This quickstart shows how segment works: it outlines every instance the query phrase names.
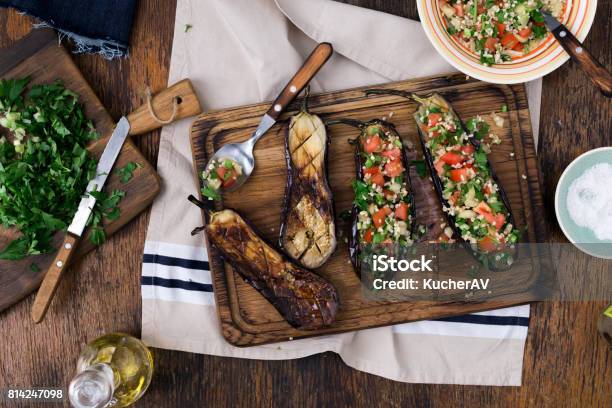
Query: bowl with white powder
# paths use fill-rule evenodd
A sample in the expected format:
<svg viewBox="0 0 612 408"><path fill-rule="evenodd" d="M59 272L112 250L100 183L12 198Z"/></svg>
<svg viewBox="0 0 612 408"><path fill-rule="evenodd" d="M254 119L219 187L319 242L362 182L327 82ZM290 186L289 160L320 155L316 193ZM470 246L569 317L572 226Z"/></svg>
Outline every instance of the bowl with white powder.
<svg viewBox="0 0 612 408"><path fill-rule="evenodd" d="M592 150L578 157L566 168L559 181L556 192L555 201L555 207L557 219L563 232L569 241L585 252L593 256L606 259L612 259L612 146Z"/></svg>

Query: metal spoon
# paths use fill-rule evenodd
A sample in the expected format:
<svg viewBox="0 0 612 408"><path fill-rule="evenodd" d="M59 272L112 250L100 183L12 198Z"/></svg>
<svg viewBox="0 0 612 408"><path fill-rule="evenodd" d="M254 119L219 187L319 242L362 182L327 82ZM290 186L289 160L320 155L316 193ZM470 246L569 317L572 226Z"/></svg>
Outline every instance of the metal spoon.
<svg viewBox="0 0 612 408"><path fill-rule="evenodd" d="M206 167L207 170L210 164L214 161L218 163L225 159L229 159L235 161L242 169L242 174L230 188L223 188L223 191L230 192L235 190L244 184L253 171L255 164L253 152L254 147L257 142L277 121L281 114L292 101L296 98L333 54L333 49L330 43L321 43L315 49L308 58L300 69L284 88L262 119L257 129L249 139L241 143L228 144L220 148L209 160Z"/></svg>

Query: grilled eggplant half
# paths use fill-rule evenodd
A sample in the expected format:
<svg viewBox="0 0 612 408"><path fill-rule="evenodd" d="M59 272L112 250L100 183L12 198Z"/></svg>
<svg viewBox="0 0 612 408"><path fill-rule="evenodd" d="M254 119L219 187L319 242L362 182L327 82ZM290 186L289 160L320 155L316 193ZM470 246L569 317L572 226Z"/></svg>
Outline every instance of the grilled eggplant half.
<svg viewBox="0 0 612 408"><path fill-rule="evenodd" d="M291 118L286 134L285 142L287 169L288 174L281 223L279 245L288 256L303 266L311 269L320 267L329 259L336 249L337 243L334 218L334 205L332 193L328 183L326 162L329 141L325 125L319 117L308 112L306 96L301 112Z"/></svg>
<svg viewBox="0 0 612 408"><path fill-rule="evenodd" d="M356 180L352 183L355 195L352 211L352 224L349 242L350 258L357 274L361 277L361 262L366 247L377 244L393 244L408 245L412 244L415 230L415 207L406 151L398 132L392 124L381 120L373 120L365 123L353 120L336 120L328 123L343 123L357 127L360 132L358 137L350 141L355 147L355 160Z"/></svg>
<svg viewBox="0 0 612 408"><path fill-rule="evenodd" d="M505 270L510 268L517 255L516 244L521 236L516 226L509 201L497 177L484 149L482 141L486 132L486 123L471 119L466 126L445 98L436 93L423 97L397 91L391 93L412 99L420 104L414 115L418 128L420 141L436 190L449 224L466 248L478 259L492 270ZM379 90L371 90L366 93L390 93Z"/></svg>
<svg viewBox="0 0 612 408"><path fill-rule="evenodd" d="M208 220L206 227L193 232L204 230L210 243L220 251L223 257L241 276L244 280L260 292L294 328L302 330L316 330L334 323L339 304L339 296L334 286L322 277L291 262L261 238L246 220L233 210L227 209L216 212L210 210L206 204L190 196L190 200L205 210Z"/></svg>

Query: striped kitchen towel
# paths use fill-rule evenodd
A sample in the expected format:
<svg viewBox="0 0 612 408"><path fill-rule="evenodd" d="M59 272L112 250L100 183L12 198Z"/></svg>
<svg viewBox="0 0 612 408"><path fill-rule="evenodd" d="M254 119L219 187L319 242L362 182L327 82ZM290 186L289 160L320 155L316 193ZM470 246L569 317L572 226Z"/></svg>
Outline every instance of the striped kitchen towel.
<svg viewBox="0 0 612 408"><path fill-rule="evenodd" d="M201 236L192 237L189 232L202 223L200 211L185 200L188 195L197 193L189 141L190 120L186 120L164 128L161 138L158 171L166 182L161 195L153 206L143 259L142 278L142 339L152 346L193 352L252 359L291 359L328 351L337 352L346 364L360 370L404 382L491 385L520 385L524 349L529 321L529 305L436 320L412 323L248 348L236 348L222 338L216 312L207 253ZM313 92L340 89L448 72L452 70L431 47L418 22L326 0L178 0L169 84L187 76L192 79L206 109L217 109L272 99L318 41L330 41L337 52L313 82ZM539 82L530 86L532 113L539 114Z"/></svg>

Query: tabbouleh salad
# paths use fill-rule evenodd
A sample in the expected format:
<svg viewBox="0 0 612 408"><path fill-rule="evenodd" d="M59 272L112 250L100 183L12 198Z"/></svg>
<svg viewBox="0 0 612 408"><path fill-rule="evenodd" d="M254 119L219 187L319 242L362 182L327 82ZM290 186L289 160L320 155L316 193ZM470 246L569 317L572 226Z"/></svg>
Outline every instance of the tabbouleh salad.
<svg viewBox="0 0 612 408"><path fill-rule="evenodd" d="M558 19L562 16L565 5L565 0L438 0L439 7L446 21L448 33L461 44L479 57L482 64L489 66L495 64L500 64L525 55L537 48L548 35L548 31L544 23L544 18L540 10L545 10Z"/></svg>

